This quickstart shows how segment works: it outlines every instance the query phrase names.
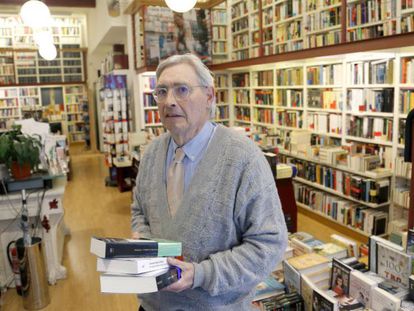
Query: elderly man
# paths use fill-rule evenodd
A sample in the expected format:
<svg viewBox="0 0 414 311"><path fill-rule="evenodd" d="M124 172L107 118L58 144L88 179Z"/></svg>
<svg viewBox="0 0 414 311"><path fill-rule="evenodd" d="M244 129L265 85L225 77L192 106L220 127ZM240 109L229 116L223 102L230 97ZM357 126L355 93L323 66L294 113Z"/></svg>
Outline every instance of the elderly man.
<svg viewBox="0 0 414 311"><path fill-rule="evenodd" d="M171 56L159 65L156 73L157 85L153 93L159 109L161 120L168 132L157 139L149 146L141 162L132 207L132 229L134 237L155 237L181 241L183 246L183 261L169 258L169 263L182 268L182 278L162 291L151 294L140 295L141 303L140 310L150 311L155 310L250 310L256 284L266 277L283 257L287 242L287 232L280 202L270 168L261 151L247 138L229 129L209 121L215 110L214 80L208 68L193 54Z"/></svg>

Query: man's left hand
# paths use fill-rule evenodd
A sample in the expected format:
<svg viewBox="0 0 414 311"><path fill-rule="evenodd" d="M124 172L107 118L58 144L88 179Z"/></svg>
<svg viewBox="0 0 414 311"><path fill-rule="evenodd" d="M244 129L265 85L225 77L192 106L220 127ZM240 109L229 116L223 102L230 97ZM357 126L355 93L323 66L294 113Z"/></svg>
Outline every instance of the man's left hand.
<svg viewBox="0 0 414 311"><path fill-rule="evenodd" d="M174 258L168 258L168 264L170 265L179 267L182 270L181 275L181 279L165 288L163 290L174 292L180 292L184 290L192 288L193 284L194 276L194 265L191 263L186 262L178 260Z"/></svg>

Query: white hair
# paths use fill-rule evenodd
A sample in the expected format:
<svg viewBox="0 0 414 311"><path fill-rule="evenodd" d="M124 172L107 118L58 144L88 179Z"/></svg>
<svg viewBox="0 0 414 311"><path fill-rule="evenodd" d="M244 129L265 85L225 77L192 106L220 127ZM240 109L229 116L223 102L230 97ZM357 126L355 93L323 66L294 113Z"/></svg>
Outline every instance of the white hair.
<svg viewBox="0 0 414 311"><path fill-rule="evenodd" d="M214 91L214 75L202 61L196 56L192 54L189 53L181 55L174 55L161 62L158 66L156 70L156 77L158 81L162 73L165 69L175 65L186 63L193 67L199 80L200 85L211 87ZM214 92L212 102L210 109L210 117L211 119L215 118L216 112L216 100Z"/></svg>

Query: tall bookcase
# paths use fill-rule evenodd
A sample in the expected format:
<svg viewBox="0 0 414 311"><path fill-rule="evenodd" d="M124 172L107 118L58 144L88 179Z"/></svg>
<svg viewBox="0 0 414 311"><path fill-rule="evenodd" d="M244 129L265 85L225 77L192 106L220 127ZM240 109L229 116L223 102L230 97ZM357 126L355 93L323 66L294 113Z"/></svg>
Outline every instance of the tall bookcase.
<svg viewBox="0 0 414 311"><path fill-rule="evenodd" d="M366 238L371 234L372 227L350 218L339 218L339 208L348 216L366 217L377 223L386 221L390 229L406 221L409 196L409 182L410 166L402 161L405 118L408 110L414 108L414 52L396 51L350 54L257 66L217 72L221 74L229 73L232 83L225 89L230 95L230 124L249 128L255 133L276 133L281 159L298 165L300 173L294 181L298 203L301 209L309 210L353 231ZM335 162L332 155L342 146L352 154L345 160L339 157L341 162ZM374 189L381 192L381 198L367 195L362 189ZM320 210L309 200L311 195L325 204ZM308 148L304 151L291 146L305 145L300 139L307 135ZM362 193L350 192L350 184L359 186ZM378 165L385 168L372 171L368 169ZM331 176L330 184L320 176ZM315 172L314 176L308 175L308 171ZM316 175L318 169L322 175Z"/></svg>
<svg viewBox="0 0 414 311"><path fill-rule="evenodd" d="M222 73L216 72L214 78L215 82L216 98L216 111L215 122L220 123L227 126L230 124L230 118L231 112L230 112L229 77L229 73Z"/></svg>
<svg viewBox="0 0 414 311"><path fill-rule="evenodd" d="M151 134L157 136L165 132L165 130L161 122L157 104L154 99L152 93L155 87L156 83L156 79L155 72L146 72L139 75L139 83L141 107L142 107L141 116L141 128L142 128Z"/></svg>
<svg viewBox="0 0 414 311"><path fill-rule="evenodd" d="M212 38L212 62L215 64L226 62L229 60L228 55L229 47L228 36L229 38L228 29L228 9L226 1L216 6L211 9L211 16Z"/></svg>

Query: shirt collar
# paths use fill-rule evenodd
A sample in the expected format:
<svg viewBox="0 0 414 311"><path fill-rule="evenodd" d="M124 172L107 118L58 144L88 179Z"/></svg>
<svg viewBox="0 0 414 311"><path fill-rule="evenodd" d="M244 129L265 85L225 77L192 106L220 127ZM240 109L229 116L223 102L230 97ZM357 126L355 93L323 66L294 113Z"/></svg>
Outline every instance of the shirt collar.
<svg viewBox="0 0 414 311"><path fill-rule="evenodd" d="M185 154L193 163L201 152L206 146L211 136L214 126L211 122L207 121L204 125L200 132L182 147ZM178 146L173 139L171 139L172 146L174 153Z"/></svg>

